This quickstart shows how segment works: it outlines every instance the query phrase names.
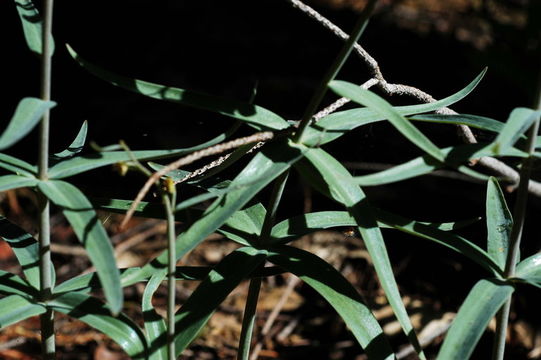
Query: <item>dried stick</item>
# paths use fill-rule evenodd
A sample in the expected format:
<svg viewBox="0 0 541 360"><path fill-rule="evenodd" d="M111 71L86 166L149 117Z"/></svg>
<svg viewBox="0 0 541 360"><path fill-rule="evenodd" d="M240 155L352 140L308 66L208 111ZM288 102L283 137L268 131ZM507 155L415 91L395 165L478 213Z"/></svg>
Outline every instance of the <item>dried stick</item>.
<svg viewBox="0 0 541 360"><path fill-rule="evenodd" d="M192 163L204 157L206 157L219 154L246 144L267 141L274 137L274 133L269 131L261 132L245 137L240 138L216 145L202 150L196 151L169 164L164 167L150 176L137 195L120 226L122 229L126 225L133 215L137 206L155 183L164 175L171 171Z"/></svg>
<svg viewBox="0 0 541 360"><path fill-rule="evenodd" d="M436 101L431 95L421 90L411 86L399 84L388 83L384 78L378 63L361 45L355 43L354 50L367 66L373 77L362 85L377 86L388 95L407 95L427 103ZM514 185L518 184L520 176L516 170L501 161L491 157L483 157L478 160L478 164L490 170L495 175L500 177ZM287 0L295 7L314 19L337 36L343 40L348 40L348 34L312 8L299 0ZM465 125L459 125L458 128L462 139L467 143L477 143L477 140L469 127ZM324 109L319 117L316 116L316 120L331 113L348 102L349 100L341 98L326 109ZM541 183L530 180L528 189L530 193L537 196L541 196ZM444 107L436 112L443 114L458 114L454 111Z"/></svg>

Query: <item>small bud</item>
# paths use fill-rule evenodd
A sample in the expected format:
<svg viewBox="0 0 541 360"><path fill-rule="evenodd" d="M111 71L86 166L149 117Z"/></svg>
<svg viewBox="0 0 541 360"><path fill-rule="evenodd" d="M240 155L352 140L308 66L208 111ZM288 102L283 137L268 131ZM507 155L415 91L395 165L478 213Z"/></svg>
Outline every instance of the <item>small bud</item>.
<svg viewBox="0 0 541 360"><path fill-rule="evenodd" d="M175 183L173 179L169 177L166 177L163 182L164 189L170 194L174 194L176 191Z"/></svg>
<svg viewBox="0 0 541 360"><path fill-rule="evenodd" d="M117 172L122 176L125 176L127 173L129 169L129 167L127 163L123 162L118 162L113 165L113 169Z"/></svg>

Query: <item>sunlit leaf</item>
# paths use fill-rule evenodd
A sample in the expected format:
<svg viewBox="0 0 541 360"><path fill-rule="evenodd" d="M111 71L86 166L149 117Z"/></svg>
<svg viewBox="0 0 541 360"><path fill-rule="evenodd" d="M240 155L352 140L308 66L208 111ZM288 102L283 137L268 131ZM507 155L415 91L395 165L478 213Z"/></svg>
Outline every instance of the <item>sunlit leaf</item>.
<svg viewBox="0 0 541 360"><path fill-rule="evenodd" d="M225 228L222 228L218 231L230 239L245 245L255 244L261 232L266 211L266 210L262 204L258 203L246 209L236 212L227 220Z"/></svg>
<svg viewBox="0 0 541 360"><path fill-rule="evenodd" d="M5 328L5 327L31 317L44 313L47 309L42 305L37 304L30 301L26 298L18 295L11 295L4 298L0 299L0 328Z"/></svg>
<svg viewBox="0 0 541 360"><path fill-rule="evenodd" d="M541 287L541 253L538 253L525 259L518 264L516 270L515 276L531 284L536 286Z"/></svg>
<svg viewBox="0 0 541 360"><path fill-rule="evenodd" d="M153 98L178 103L197 108L211 111L243 121L258 129L269 129L280 130L290 127L286 120L274 113L261 107L251 104L222 98L193 91L174 87L161 85L122 76L103 69L81 58L69 45L68 49L72 57L83 67L90 72L102 79L122 88Z"/></svg>
<svg viewBox="0 0 541 360"><path fill-rule="evenodd" d="M474 128L499 133L503 128L505 124L497 120L485 117L466 114L447 115L439 114L422 114L420 115L415 115L409 118L410 120L445 124L460 125L465 125Z"/></svg>
<svg viewBox="0 0 541 360"><path fill-rule="evenodd" d="M78 133L75 138L69 146L64 150L60 152L53 155L52 158L54 160L61 160L66 159L72 157L81 152L84 146L87 134L88 128L88 123L85 119Z"/></svg>
<svg viewBox="0 0 541 360"><path fill-rule="evenodd" d="M487 327L489 322L507 299L509 298L514 290L512 286L502 280L492 279L482 279L472 289L457 314L446 337L438 355L438 360L458 360L469 359L477 343Z"/></svg>
<svg viewBox="0 0 541 360"><path fill-rule="evenodd" d="M120 275L117 267L112 245L106 232L103 226L99 220L91 204L82 192L74 186L66 182L55 180L43 181L38 184L39 188L49 200L62 209L63 213L72 226L75 233L87 252L90 259L97 271L108 303L115 314L120 311L123 303L123 296L122 289L120 285Z"/></svg>
<svg viewBox="0 0 541 360"><path fill-rule="evenodd" d="M31 178L36 176L37 172L37 167L30 164L24 161L6 154L0 153L0 168L8 170L14 173L19 175L23 175Z"/></svg>
<svg viewBox="0 0 541 360"><path fill-rule="evenodd" d="M35 288L34 288L26 281L20 277L16 275L6 271L0 270L0 293L4 295L19 295L31 301L33 299L37 299L39 295Z"/></svg>
<svg viewBox="0 0 541 360"><path fill-rule="evenodd" d="M35 178L17 175L5 175L0 177L0 191L6 191L12 189L24 187L31 187L35 186L39 181Z"/></svg>
<svg viewBox="0 0 541 360"><path fill-rule="evenodd" d="M166 271L162 271L153 275L148 282L142 297L142 309L144 322L144 326L150 348L149 360L167 360L167 346L161 346L158 347L154 345L159 336L165 334L167 329L163 317L156 312L152 304L152 299L153 295L164 279L166 275Z"/></svg>
<svg viewBox="0 0 541 360"><path fill-rule="evenodd" d="M40 99L27 97L22 99L19 103L15 112L11 120L3 132L0 136L0 150L3 150L13 145L30 132L38 123L45 112L55 106L57 103L50 101L44 101Z"/></svg>
<svg viewBox="0 0 541 360"><path fill-rule="evenodd" d="M43 50L42 39L42 31L43 21L37 9L31 0L14 0L21 21L26 42L30 50L37 55L41 55ZM54 50L54 41L51 35L50 40L50 53L53 54Z"/></svg>
<svg viewBox="0 0 541 360"><path fill-rule="evenodd" d="M488 235L487 242L487 249L489 254L500 267L503 271L505 267L509 246L511 230L513 226L513 218L507 206L504 195L496 179L491 177L488 183L487 189L486 208L486 219Z"/></svg>
<svg viewBox="0 0 541 360"><path fill-rule="evenodd" d="M536 111L526 108L515 108L511 113L507 121L495 140L494 141L493 149L496 154L503 152L510 147L512 147L525 131L532 125L534 121L540 117L541 111Z"/></svg>

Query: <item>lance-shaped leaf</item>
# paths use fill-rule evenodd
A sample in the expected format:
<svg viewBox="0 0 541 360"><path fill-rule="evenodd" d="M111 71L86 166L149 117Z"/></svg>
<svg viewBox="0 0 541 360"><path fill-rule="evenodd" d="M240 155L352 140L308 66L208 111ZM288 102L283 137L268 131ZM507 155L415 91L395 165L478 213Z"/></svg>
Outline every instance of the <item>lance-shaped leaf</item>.
<svg viewBox="0 0 541 360"><path fill-rule="evenodd" d="M497 120L486 117L466 114L449 115L437 114L424 114L420 115L415 115L409 118L409 120L444 124L461 125L465 125L474 128L499 133L503 128L505 124Z"/></svg>
<svg viewBox="0 0 541 360"><path fill-rule="evenodd" d="M541 253L538 253L525 259L518 264L516 270L515 276L520 279L524 281L533 285L541 288Z"/></svg>
<svg viewBox="0 0 541 360"><path fill-rule="evenodd" d="M6 295L19 295L26 298L31 301L38 298L39 294L29 283L20 277L16 275L6 271L0 270L0 293Z"/></svg>
<svg viewBox="0 0 541 360"><path fill-rule="evenodd" d="M86 273L69 279L60 284L53 289L53 293L58 295L63 293L76 291L81 293L96 290L102 288L99 279L98 275L95 271L90 273ZM131 268L120 269L120 273L123 275L127 275L138 270L138 267L133 267Z"/></svg>
<svg viewBox="0 0 541 360"><path fill-rule="evenodd" d="M340 273L329 264L315 255L300 249L286 246L274 248L269 252L268 261L284 268L299 277L327 300L339 314L352 332L359 343L366 351L369 359L394 359L394 354L379 324L356 290Z"/></svg>
<svg viewBox="0 0 541 360"><path fill-rule="evenodd" d="M496 179L491 177L488 183L487 190L486 207L487 241L487 248L489 254L500 267L503 271L506 262L508 251L511 232L513 225L513 218L507 206L504 195Z"/></svg>
<svg viewBox="0 0 541 360"><path fill-rule="evenodd" d="M102 302L96 298L77 292L65 293L50 300L47 304L52 310L60 312L83 322L96 329L106 335L114 341L133 359L147 359L148 347L144 335L137 325L130 319L122 313L115 317L111 315L111 310Z"/></svg>
<svg viewBox="0 0 541 360"><path fill-rule="evenodd" d="M0 136L0 150L4 150L14 144L29 133L39 121L45 112L55 106L57 103L50 101L44 101L40 99L27 97L22 99L19 103L11 120L3 132Z"/></svg>
<svg viewBox="0 0 541 360"><path fill-rule="evenodd" d="M33 316L41 314L45 312L46 308L42 305L34 303L22 296L18 295L11 295L4 298L0 299L0 328L5 328L5 327L23 320Z"/></svg>
<svg viewBox="0 0 541 360"><path fill-rule="evenodd" d="M43 21L37 9L31 0L14 0L23 28L23 30L27 45L32 52L38 55L42 54L43 47L42 42L42 33ZM50 40L50 53L53 54L54 50L54 41L51 35Z"/></svg>
<svg viewBox="0 0 541 360"><path fill-rule="evenodd" d="M420 355L424 357L412 325L401 298L394 276L381 231L374 216L374 212L365 195L359 186L355 184L354 180L350 173L335 159L323 150L319 148L310 149L304 153L310 164L302 163L310 167L306 169L300 169L300 174L308 176L308 181L315 184L316 189L326 186L329 194L337 201L343 204L351 215L356 219L359 231L363 238L364 242L372 260L379 279L391 306L405 333ZM306 174L306 170L311 173Z"/></svg>
<svg viewBox="0 0 541 360"><path fill-rule="evenodd" d="M113 249L108 236L103 226L99 220L91 204L82 192L74 186L66 182L55 180L39 182L38 187L49 200L62 209L63 213L72 226L75 233L87 252L89 257L96 269L104 290L105 296L114 314L120 312L123 302L123 298L122 289L120 285L120 274L116 264Z"/></svg>
<svg viewBox="0 0 541 360"><path fill-rule="evenodd" d="M85 120L75 138L69 146L64 150L60 152L53 155L52 159L57 161L70 158L81 152L84 146L86 139L88 128L88 122Z"/></svg>
<svg viewBox="0 0 541 360"><path fill-rule="evenodd" d="M215 145L225 140L232 132L236 130L236 126L234 126L227 131L202 144L187 148L167 150L132 151L130 154L125 151L109 151L88 155L74 157L60 162L49 169L49 178L59 179L74 175L101 167L124 161L131 161L132 157L142 161L162 159L180 156L199 150Z"/></svg>
<svg viewBox="0 0 541 360"><path fill-rule="evenodd" d="M343 211L323 211L319 212L308 213L287 219L280 222L273 227L269 243L273 244L280 243L284 243L302 236L319 230L345 226L357 226L356 221L349 212ZM444 231L448 231L460 228L471 224L479 220L479 218L455 222L441 223L431 223L402 219L410 224L420 224L428 226ZM393 228L390 224L389 219L396 219L398 216L373 207L375 217L378 221L378 226L385 228ZM381 222L380 219L384 219L389 223Z"/></svg>
<svg viewBox="0 0 541 360"><path fill-rule="evenodd" d="M334 113L323 118L321 120L307 128L303 136L302 142L308 146L322 145L334 140L349 131L357 127L375 122L384 120L386 118L372 109L366 108L358 108ZM477 85L485 74L486 70L481 73L472 82L463 89L456 93L448 97L432 103L394 107L395 111L404 116L428 112L437 110L443 107L448 106L460 100L469 94Z"/></svg>
<svg viewBox="0 0 541 360"><path fill-rule="evenodd" d="M266 251L245 247L236 250L227 256L211 271L207 277L198 287L179 310L175 316L175 327L177 334L175 338L176 356L179 356L184 349L194 340L215 310L232 291L236 288L238 284L259 266L262 264L266 257ZM151 347L159 346L165 341L164 333Z"/></svg>
<svg viewBox="0 0 541 360"><path fill-rule="evenodd" d="M24 161L6 154L0 153L0 167L7 170L19 175L23 175L29 177L34 177L37 173L37 167L30 164Z"/></svg>
<svg viewBox="0 0 541 360"><path fill-rule="evenodd" d="M515 108L511 113L507 121L497 137L494 141L493 149L495 153L505 152L510 147L512 147L525 131L532 125L534 121L540 117L541 111L536 111L526 108Z"/></svg>
<svg viewBox="0 0 541 360"><path fill-rule="evenodd" d="M251 104L222 98L189 90L156 84L136 79L125 77L103 69L81 58L69 45L68 49L72 57L83 67L90 72L98 77L115 85L142 95L161 100L164 100L214 112L243 121L258 129L268 129L281 130L289 127L288 122L276 114L264 108Z"/></svg>
<svg viewBox="0 0 541 360"><path fill-rule="evenodd" d="M166 275L166 271L162 271L153 275L148 282L142 297L142 309L144 322L144 326L150 348L149 360L167 360L167 346L155 347L151 344L155 344L160 335L166 334L167 328L163 317L156 312L152 304L152 299L153 295L164 279Z"/></svg>
<svg viewBox="0 0 541 360"><path fill-rule="evenodd" d="M0 216L0 236L9 244L17 258L18 261L29 284L33 286L36 290L40 288L39 263L39 245L38 241L25 231L2 216ZM54 267L51 266L51 274L52 282L54 285L55 274Z"/></svg>
<svg viewBox="0 0 541 360"><path fill-rule="evenodd" d="M438 360L458 360L469 359L477 343L484 332L489 322L507 299L510 297L514 289L510 284L498 279L482 279L472 289L465 300L451 326L438 355Z"/></svg>
<svg viewBox="0 0 541 360"><path fill-rule="evenodd" d="M177 237L176 244L177 260L196 246L205 238L225 223L235 212L239 210L254 196L269 183L285 171L302 156L301 152L284 142L277 142L266 145L262 152L257 154L236 178L232 181L231 185L238 188L217 199L188 229ZM168 255L164 252L150 263L144 266L136 276L123 278L124 283L132 283L149 276L158 270L166 267ZM254 178L262 178L254 183Z"/></svg>
<svg viewBox="0 0 541 360"><path fill-rule="evenodd" d="M246 209L236 212L229 218L225 224L226 226L222 228L218 231L230 239L245 245L251 244L255 244L261 232L264 220L266 214L266 210L262 204L258 203Z"/></svg>
<svg viewBox="0 0 541 360"><path fill-rule="evenodd" d="M35 186L39 181L35 178L17 175L5 175L0 177L0 191L6 191L12 189L24 187L31 187Z"/></svg>
<svg viewBox="0 0 541 360"><path fill-rule="evenodd" d="M387 184L396 182L427 174L435 170L449 166L457 168L460 172L481 180L487 180L488 176L480 174L460 164L473 159L477 159L484 156L491 156L496 154L492 150L491 144L469 144L440 149L445 157L445 162L440 161L427 154L416 158L404 163L382 171L366 175L355 177L356 183L362 186L371 186ZM527 153L521 151L514 148L508 148L502 156L526 157Z"/></svg>

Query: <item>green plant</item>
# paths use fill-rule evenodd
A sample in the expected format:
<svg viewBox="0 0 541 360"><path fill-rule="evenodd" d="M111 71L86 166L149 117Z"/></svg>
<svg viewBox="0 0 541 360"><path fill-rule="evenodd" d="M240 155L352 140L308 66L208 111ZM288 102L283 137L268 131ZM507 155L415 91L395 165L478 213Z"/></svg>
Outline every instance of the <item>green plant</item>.
<svg viewBox="0 0 541 360"><path fill-rule="evenodd" d="M333 306L371 359L392 359L395 354L373 314L356 289L334 268L316 255L288 244L301 236L318 230L339 226L355 226L362 236L390 305L420 358L425 358L401 298L380 228L393 228L445 246L465 256L487 271L489 277L478 281L463 304L439 354L440 359L464 359L469 357L489 321L501 307L495 359L501 359L510 298L518 281L541 286L539 254L520 261L518 255L531 163L540 154L535 151L540 110L516 108L505 124L492 119L460 114L427 114L453 104L468 95L482 79L484 71L462 90L444 99L423 104L395 107L379 96L362 87L334 79L362 33L376 1L369 2L352 34L316 91L301 120L295 123L257 105L218 98L188 90L164 86L122 76L95 66L68 47L70 54L83 68L106 81L141 95L215 112L237 120L230 130L198 146L183 149L131 151L126 144L106 148L92 156L78 155L85 142L86 122L67 150L50 157L48 149L48 112L55 104L49 100L50 78L52 0L45 1L44 22L34 21L39 15L30 1L16 0L30 50L43 57L42 99L23 99L0 139L0 150L6 149L33 129L41 119L40 161L37 167L6 154L0 154L0 166L12 174L0 176L0 191L24 186L32 188L41 200L41 216L39 241L4 218L0 218L0 234L12 247L24 272L24 277L2 271L0 290L6 296L0 300L0 326L4 327L34 315L41 315L44 358L54 358L53 312L61 312L85 322L112 338L133 358L174 359L195 339L216 309L241 281L249 279L250 285L239 349L239 358L248 359L261 278L287 271L299 277ZM400 181L428 173L442 167L450 167L466 175L487 181L487 214L488 240L487 251L451 231L460 223L435 224L419 222L373 207L361 187ZM355 177L322 146L361 126L387 120L409 141L423 151L424 155L394 168L365 176ZM166 218L168 225L168 250L141 268L118 269L107 234L95 212L95 208L121 212L129 209L128 215ZM85 247L97 273L84 274L57 285L49 253L49 200L60 208ZM63 179L112 164L142 172L149 178L136 200L89 199L76 187ZM275 223L279 204L291 170L297 171L312 188L343 206L345 210L306 213ZM467 162L488 156L523 158L514 223L497 180L470 168ZM414 126L415 121L472 126L499 134L492 142L462 145L441 149ZM214 268L177 267L176 262L215 231L243 246L224 257ZM138 282L146 282L142 303L144 330L121 312L123 303L122 288ZM267 143L231 181L211 185L201 180L211 178L259 146L260 141ZM327 89L364 107L332 113L315 113ZM201 158L233 151L216 163L210 172L194 174L179 169ZM169 285L167 321L157 314L152 304L153 294L166 277ZM201 283L176 313L174 283L181 280L197 280ZM203 188L207 193L177 201L175 185L184 182ZM273 188L267 207L259 203L247 206L271 182ZM174 220L187 222L186 209L198 215L180 235L175 234ZM162 196L162 205L143 202L144 195L153 185ZM231 136L242 123L260 132L232 140ZM376 70L375 80L363 86L390 86ZM180 156L179 160L166 165L145 162ZM204 212L191 207L210 199L216 199ZM106 303L87 293L103 288ZM266 261L275 266L264 267ZM521 151L525 138L527 146Z"/></svg>

